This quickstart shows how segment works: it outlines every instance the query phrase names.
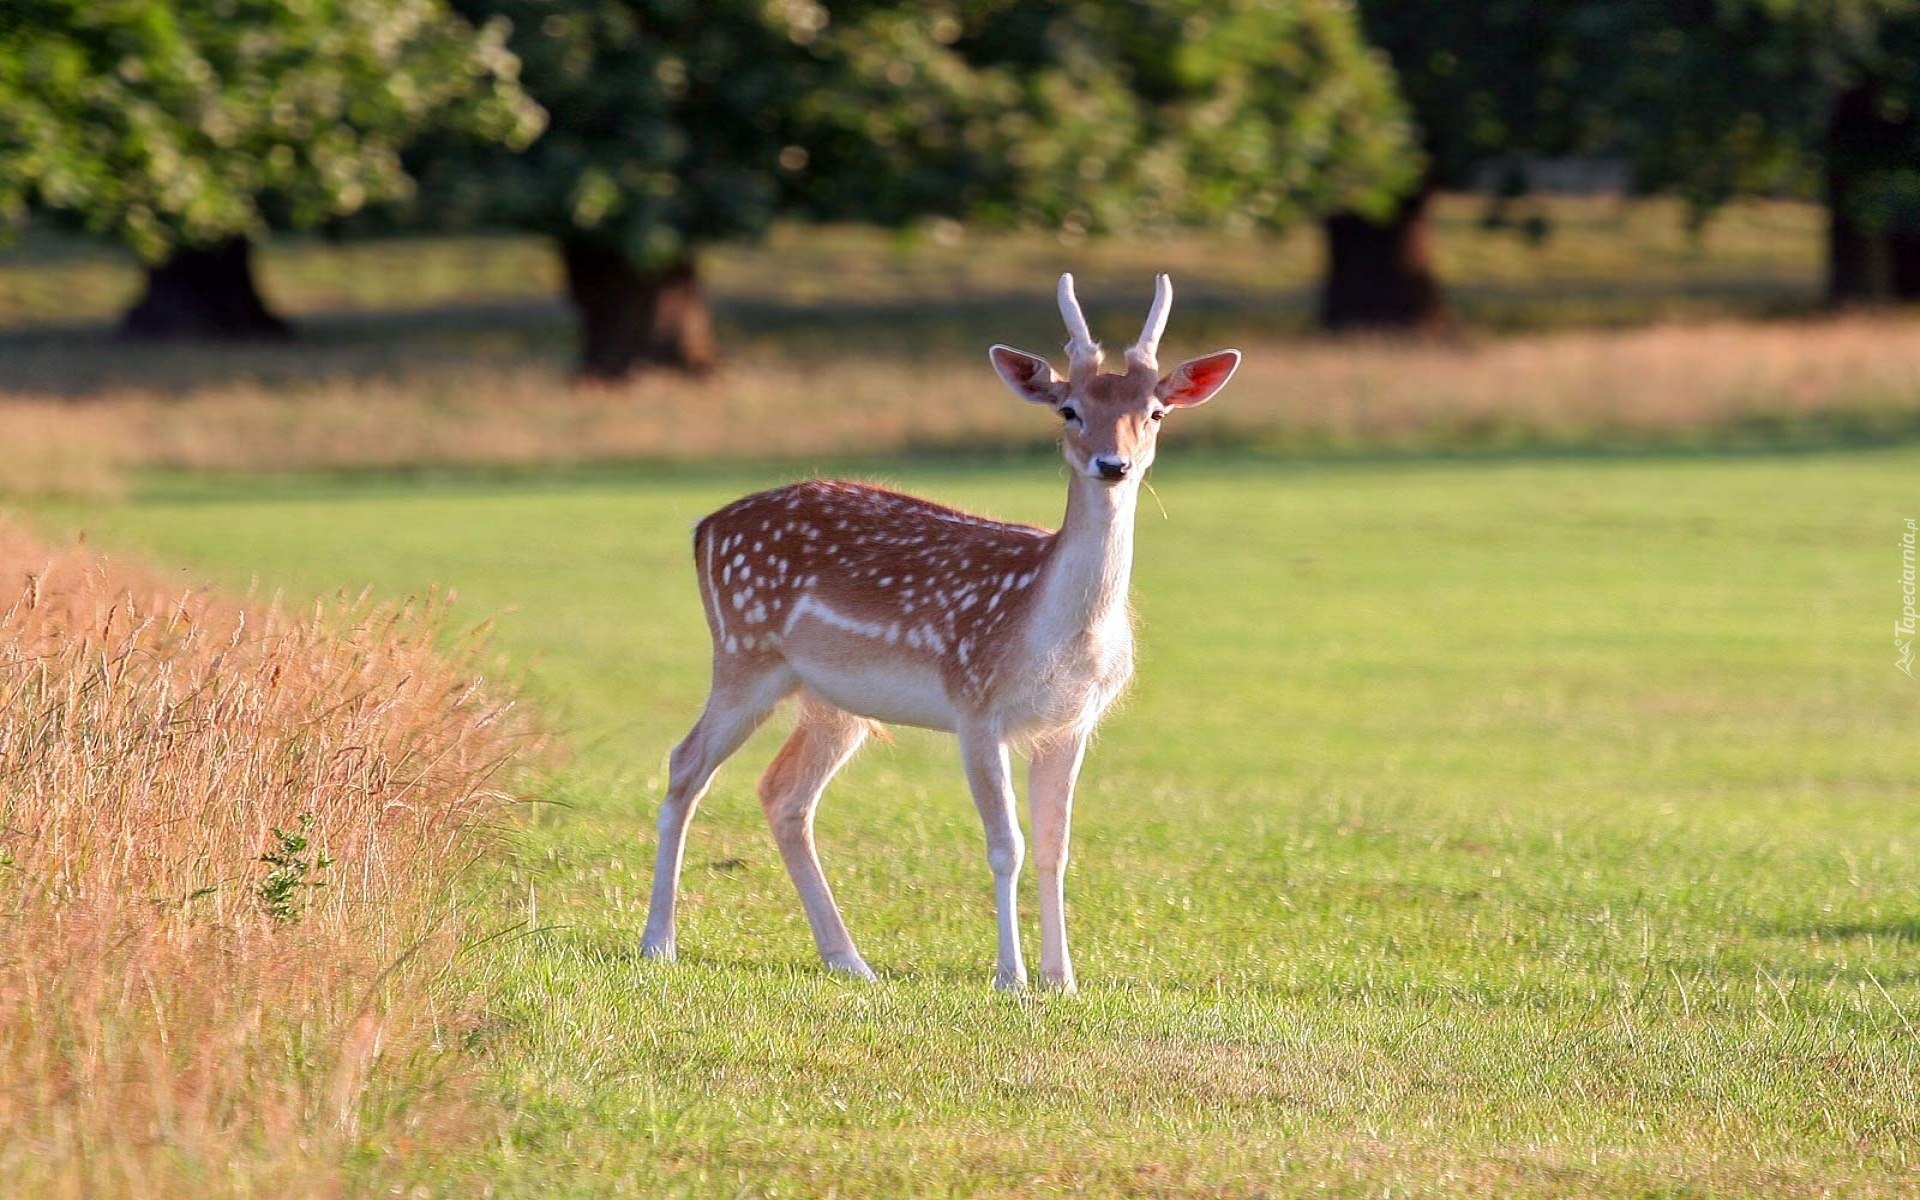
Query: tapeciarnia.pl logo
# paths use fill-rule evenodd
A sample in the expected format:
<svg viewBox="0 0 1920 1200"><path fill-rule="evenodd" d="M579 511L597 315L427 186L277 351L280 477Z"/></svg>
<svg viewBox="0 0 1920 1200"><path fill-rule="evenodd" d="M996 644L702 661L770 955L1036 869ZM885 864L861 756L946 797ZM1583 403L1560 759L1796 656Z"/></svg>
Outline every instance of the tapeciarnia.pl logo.
<svg viewBox="0 0 1920 1200"><path fill-rule="evenodd" d="M1915 518L1907 518L1901 541L1902 556L1901 582L1903 605L1900 616L1895 625L1896 667L1913 679L1914 671L1916 626L1920 619L1916 612L1916 539L1920 532Z"/></svg>

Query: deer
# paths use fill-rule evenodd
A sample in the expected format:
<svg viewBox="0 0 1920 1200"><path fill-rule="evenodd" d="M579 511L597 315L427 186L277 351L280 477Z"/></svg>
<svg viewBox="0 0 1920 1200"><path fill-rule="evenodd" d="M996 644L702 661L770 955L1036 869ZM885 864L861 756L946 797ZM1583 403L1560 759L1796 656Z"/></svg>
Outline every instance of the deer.
<svg viewBox="0 0 1920 1200"><path fill-rule="evenodd" d="M642 955L667 962L676 959L676 906L688 826L715 772L784 701L797 697L798 721L758 782L758 796L826 968L862 981L876 978L844 924L817 855L813 833L816 811L829 781L871 735L892 724L955 734L965 777L984 829L997 917L996 987L1027 987L1015 896L1026 850L1016 808L1010 755L1024 750L1039 889L1041 986L1069 993L1077 987L1066 936L1064 883L1074 791L1089 740L1132 676L1134 636L1129 597L1137 497L1166 415L1209 401L1233 376L1242 355L1231 348L1192 358L1162 376L1157 353L1172 305L1172 281L1161 273L1141 335L1125 353L1125 371L1109 373L1076 297L1072 274L1061 275L1056 298L1069 335L1064 378L1041 356L996 343L988 352L993 369L1017 398L1052 410L1069 479L1065 516L1058 531L999 521L868 484L815 479L747 496L703 518L694 531L695 568L712 644L712 684L699 720L671 753Z"/></svg>

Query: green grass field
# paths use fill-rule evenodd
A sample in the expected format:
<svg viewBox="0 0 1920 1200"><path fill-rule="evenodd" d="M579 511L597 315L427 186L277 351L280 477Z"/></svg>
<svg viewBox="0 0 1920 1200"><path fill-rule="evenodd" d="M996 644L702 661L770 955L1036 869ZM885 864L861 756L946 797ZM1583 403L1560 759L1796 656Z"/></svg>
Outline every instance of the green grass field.
<svg viewBox="0 0 1920 1200"><path fill-rule="evenodd" d="M576 750L513 836L513 855L468 884L500 936L467 955L487 1016L454 1044L501 1117L459 1153L437 1158L395 1147L396 1169L434 1194L506 1196L1282 1195L1889 1196L1920 1193L1920 808L1920 686L1893 668L1901 529L1920 509L1920 452L1317 463L1185 452L1173 435L1143 512L1136 586L1143 655L1135 694L1106 727L1083 779L1069 892L1082 995L1008 997L993 992L991 879L950 743L912 730L865 754L828 792L819 837L843 910L883 983L854 986L823 975L751 790L780 733L764 732L723 773L694 827L677 967L642 963L637 948L665 758L703 697L706 637L686 557L691 522L737 493L792 477L791 468L683 467L511 480L152 480L124 503L37 505L31 518L215 581L304 595L367 582L388 596L450 585L473 620L500 612L498 640ZM1052 522L1065 489L1051 458L848 468L1005 517Z"/></svg>
<svg viewBox="0 0 1920 1200"><path fill-rule="evenodd" d="M858 321L870 336L897 332L968 346L983 326L995 336L1008 301L1031 294L1031 279L1072 268L1095 300L1087 311L1098 321L1100 293L1170 271L1181 281L1185 327L1197 316L1228 329L1308 326L1324 252L1319 231L1307 224L1277 236L1184 230L1129 238L1063 239L1057 236L932 226L896 233L866 228L783 225L762 244L716 246L702 260L729 351L807 353ZM1437 265L1469 322L1506 331L1591 324L1636 324L1665 317L1768 316L1808 311L1820 301L1825 215L1816 205L1787 201L1734 201L1698 231L1689 228L1684 206L1675 200L1553 197L1513 203L1503 225L1484 196L1447 195L1435 207ZM280 236L262 247L259 284L270 303L303 322L322 347L389 341L397 325L429 344L538 323L545 332L559 315L560 268L551 246L537 237L502 235L351 240ZM138 294L141 276L133 256L43 230L0 252L0 325L28 330L111 322ZM1551 231L1538 241L1520 235L1513 222L1538 215Z"/></svg>

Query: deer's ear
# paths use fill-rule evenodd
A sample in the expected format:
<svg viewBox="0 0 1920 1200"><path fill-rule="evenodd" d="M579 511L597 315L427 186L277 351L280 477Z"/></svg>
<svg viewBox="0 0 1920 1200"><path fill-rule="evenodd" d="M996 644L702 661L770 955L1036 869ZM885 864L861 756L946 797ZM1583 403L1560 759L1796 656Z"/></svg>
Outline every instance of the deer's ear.
<svg viewBox="0 0 1920 1200"><path fill-rule="evenodd" d="M1179 365L1158 384L1156 394L1169 407L1191 407L1203 403L1223 388L1234 373L1242 358L1239 350L1223 350L1188 360Z"/></svg>
<svg viewBox="0 0 1920 1200"><path fill-rule="evenodd" d="M1055 404L1062 398L1063 381L1046 360L1038 356L1003 345L994 345L990 350L990 359L997 373L1017 397L1034 403Z"/></svg>

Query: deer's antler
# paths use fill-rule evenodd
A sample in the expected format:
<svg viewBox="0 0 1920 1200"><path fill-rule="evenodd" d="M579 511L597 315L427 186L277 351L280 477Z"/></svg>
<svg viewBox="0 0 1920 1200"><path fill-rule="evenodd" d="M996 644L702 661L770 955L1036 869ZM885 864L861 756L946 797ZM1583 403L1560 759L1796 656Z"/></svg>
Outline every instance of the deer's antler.
<svg viewBox="0 0 1920 1200"><path fill-rule="evenodd" d="M1077 380L1084 375L1097 372L1103 361L1103 353L1099 345L1093 338L1076 296L1072 273L1063 273L1059 280L1057 297L1061 314L1070 336L1065 348L1069 357L1069 375Z"/></svg>
<svg viewBox="0 0 1920 1200"><path fill-rule="evenodd" d="M1157 348L1168 321L1172 300L1172 287L1169 275L1161 273L1156 278L1155 296L1138 340L1127 352L1126 356L1130 364L1136 364L1157 372Z"/></svg>

